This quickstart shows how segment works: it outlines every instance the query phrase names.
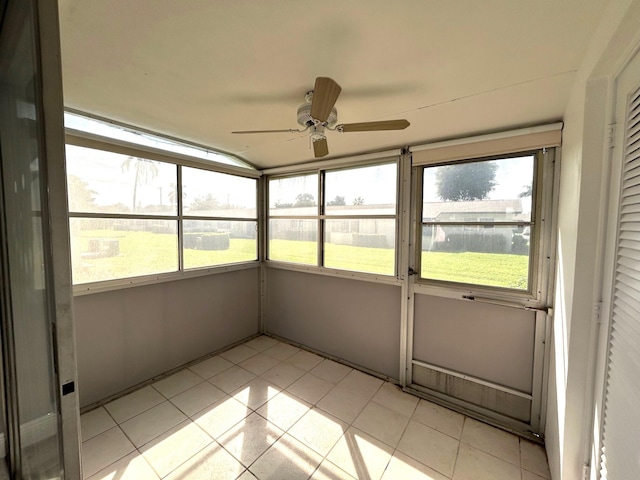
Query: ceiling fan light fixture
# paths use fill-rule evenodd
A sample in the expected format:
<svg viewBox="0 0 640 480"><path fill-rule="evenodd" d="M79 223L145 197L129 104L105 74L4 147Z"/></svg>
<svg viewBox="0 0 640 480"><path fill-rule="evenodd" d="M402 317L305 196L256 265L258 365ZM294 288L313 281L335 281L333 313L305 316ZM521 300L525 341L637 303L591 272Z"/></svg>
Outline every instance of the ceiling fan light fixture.
<svg viewBox="0 0 640 480"><path fill-rule="evenodd" d="M326 140L325 130L324 126L319 124L312 127L311 128L310 133L310 137L313 143L314 142Z"/></svg>

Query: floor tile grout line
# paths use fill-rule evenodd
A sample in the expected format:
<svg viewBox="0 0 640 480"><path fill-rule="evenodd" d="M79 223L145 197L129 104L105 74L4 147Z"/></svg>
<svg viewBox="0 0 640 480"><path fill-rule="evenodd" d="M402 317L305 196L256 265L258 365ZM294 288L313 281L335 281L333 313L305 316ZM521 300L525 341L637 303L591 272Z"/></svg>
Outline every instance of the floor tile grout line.
<svg viewBox="0 0 640 480"><path fill-rule="evenodd" d="M460 456L460 452L462 443L462 438L464 430L464 427L469 417L468 418L465 414L463 421L462 430L461 428L460 435L460 439L458 439L458 444L455 457L454 466L451 476L452 480L455 476L457 466L458 468L458 463Z"/></svg>
<svg viewBox="0 0 640 480"><path fill-rule="evenodd" d="M112 428L113 428L113 426L105 430L86 439L85 440L82 436L82 432L81 427L80 425L81 443L83 444L87 441L88 441L104 433ZM109 417L114 422L114 426L119 426L118 422L113 417L110 413L104 406L100 406L93 410L91 412L98 410L101 408L105 410L106 413Z"/></svg>
<svg viewBox="0 0 640 480"><path fill-rule="evenodd" d="M163 476L150 464L144 456L143 452L138 450L140 455L144 458L154 471L161 480L167 477L180 468L211 445L214 443L217 443L219 447L224 448L214 438L196 424L195 422L191 421L191 422L210 438L213 441L204 446L191 456L185 460Z"/></svg>
<svg viewBox="0 0 640 480"><path fill-rule="evenodd" d="M460 444L464 444L470 447L496 459L500 460L511 465L518 467L522 470L527 470L522 467L521 462L517 465L505 459L483 449L468 442L462 440L462 436L461 434ZM475 421L479 421L465 415L465 424L467 419ZM519 445L522 438L514 434L509 434L514 436L518 439ZM490 425L482 423L490 427L495 428ZM520 450L518 455L521 456ZM535 473L534 471L530 473Z"/></svg>
<svg viewBox="0 0 640 480"><path fill-rule="evenodd" d="M431 468L433 468L423 463L419 460L412 457L412 456L405 453L399 450L398 448L401 442L417 409L419 401L417 401L415 406L409 419L403 430L402 434L400 435L400 439L397 444L393 449L390 459L385 468L381 477L382 478L390 464L395 455L398 451L404 455L406 455L421 464ZM432 469L436 472L438 470ZM448 477L451 478L453 477Z"/></svg>
<svg viewBox="0 0 640 480"><path fill-rule="evenodd" d="M96 475L101 471L116 463L132 453L137 450L136 446L130 440L126 435L124 431L117 425L101 433L107 433L105 432L115 429L113 428L118 428L129 441L134 448L134 450L130 451L118 458L114 461L100 468L95 472L88 476L85 475L83 470L83 479L89 478ZM91 438L95 438L95 436Z"/></svg>
<svg viewBox="0 0 640 480"><path fill-rule="evenodd" d="M282 393L286 395L302 401L310 405L306 412L291 425L285 430L273 425L282 430L282 434L277 437L251 464L246 465L240 461L239 462L243 469L240 475L244 474L245 471L250 472L250 467L260 458L274 446L277 442L281 440L283 436L289 434L289 432L308 412L315 409L321 412L325 412L332 416L336 416L318 406L321 401L337 388L339 387L346 377L354 371L360 371L352 367L338 362L336 363L349 369L349 372L347 373L335 383L326 380L313 374L313 370L326 361L334 361L334 360L321 356L314 352L310 352L304 349L283 342L279 342L270 346L264 350L259 350L243 343L237 346L244 345L248 348L252 348L256 353L248 357L238 361L237 363L230 360L219 354L217 355L213 355L202 361L214 358L217 356L229 362L230 366L212 376L212 377L207 378L191 370L192 373L199 377L202 381L183 390L171 397L169 397L156 388L154 384L149 384L154 392L158 393L164 399L163 401L137 413L136 415L121 422L117 422L111 412L105 407L109 404L100 405L98 408L103 407L107 413L108 416L132 444L135 452L139 455L143 456L142 452L139 450L145 446L137 447L131 440L121 427L121 425L138 416L167 401L187 418L184 420L194 424L202 430L202 428L192 419L199 413L210 407L210 405L202 409L194 414L193 417L187 414L171 401L179 395L195 388L205 382L219 389L219 388L209 380L235 366L249 373L254 376L254 378L238 387L235 391L241 388L256 378L260 378L266 382L274 385L279 390L277 394L263 402L253 408L243 404L247 409L248 413L244 418L223 432L220 436L222 436L241 422L254 413L255 413L266 421L271 424L268 419L259 414L257 410L261 408L278 395ZM392 458L399 452L403 453L398 448L403 437L404 436L411 421L415 421L443 434L455 439L458 443L455 459L454 468L452 475L455 475L456 470L458 467L458 463L460 456L460 450L463 443L473 448L478 448L478 450L489 456L514 466L519 467L521 478L524 471L537 475L539 474L535 471L525 469L522 463L522 445L523 439L518 437L518 451L519 465L516 465L495 454L488 452L481 448L475 447L467 442L463 442L461 434L459 439L452 436L435 428L417 421L414 417L421 400L419 400L413 408L410 415L408 416L409 420L402 431L400 439L394 447L393 447L391 455L383 471L382 476L389 467ZM296 352L284 358L280 358L267 355L278 362L260 374L256 374L242 367L240 364L249 360L257 355L262 354L267 350L280 344L289 345L297 349ZM288 390L306 375L310 375L323 381L331 384L329 390L313 402L310 402ZM368 400L351 421L347 422L341 419L338 420L345 423L346 427L342 435L329 449L326 455L323 456L320 462L313 471L311 475L312 475L319 469L321 464L325 461L329 462L337 468L342 469L328 460L327 457L335 447L335 446L350 428L356 428L354 425L357 420L362 414L362 413L372 402L381 407L386 408L390 408L374 398L387 383L394 385L394 383L384 379L380 379L377 377L366 372L360 372L375 379L381 380L381 383L372 395L370 395ZM283 387L275 384L262 376L263 374L276 367L283 364L285 364L303 371L302 375ZM310 368L308 369L297 366L289 360L301 352L308 352L323 359ZM230 454L222 444L205 432L210 439ZM146 445L167 432L169 430L166 430L144 444ZM234 392L228 393L223 390L221 390L227 398L234 398L232 394ZM205 446L189 458L182 463L186 462L202 451L202 450L208 446ZM192 364L194 365L185 366L185 369L173 373L178 373L197 365L198 364ZM111 463L114 463L134 452L130 452ZM465 424L470 418L464 415L463 430ZM83 438L83 443L96 437L98 435L95 435L85 440ZM375 438L388 446L391 446L374 436L372 437ZM419 460L414 458L420 465L426 465ZM104 432L110 430L116 427L111 427ZM406 416L401 412L396 412L401 415ZM234 459L237 457L231 455ZM409 458L413 458L410 454ZM211 445L212 443L207 444Z"/></svg>

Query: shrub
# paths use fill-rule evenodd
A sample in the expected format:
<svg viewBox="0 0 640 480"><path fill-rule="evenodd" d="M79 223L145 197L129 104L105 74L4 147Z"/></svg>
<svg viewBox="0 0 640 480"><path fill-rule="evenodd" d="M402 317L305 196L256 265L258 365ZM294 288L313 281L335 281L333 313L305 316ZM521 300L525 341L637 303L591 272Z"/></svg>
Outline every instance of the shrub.
<svg viewBox="0 0 640 480"><path fill-rule="evenodd" d="M506 237L499 233L488 233L467 232L463 233L452 233L447 235L445 241L434 242L434 250L438 251L455 252L461 252L465 251L472 252L495 253L506 253L509 251Z"/></svg>
<svg viewBox="0 0 640 480"><path fill-rule="evenodd" d="M229 248L230 244L230 238L229 233L208 233L200 235L200 242L199 249L204 250L225 250Z"/></svg>
<svg viewBox="0 0 640 480"><path fill-rule="evenodd" d="M520 235L514 235L512 239L511 249L511 253L516 254L524 255L528 255L529 249L528 241Z"/></svg>
<svg viewBox="0 0 640 480"><path fill-rule="evenodd" d="M192 233L185 233L183 237L183 244L184 248L191 249L197 249L198 247L198 239L200 238L200 234Z"/></svg>
<svg viewBox="0 0 640 480"><path fill-rule="evenodd" d="M192 233L184 234L183 244L184 248L200 250L227 250L230 245L230 236L228 232L224 232L216 233L211 232L207 233Z"/></svg>
<svg viewBox="0 0 640 480"><path fill-rule="evenodd" d="M386 248L388 247L385 234L372 234L352 233L352 241L354 246L364 247L379 248Z"/></svg>

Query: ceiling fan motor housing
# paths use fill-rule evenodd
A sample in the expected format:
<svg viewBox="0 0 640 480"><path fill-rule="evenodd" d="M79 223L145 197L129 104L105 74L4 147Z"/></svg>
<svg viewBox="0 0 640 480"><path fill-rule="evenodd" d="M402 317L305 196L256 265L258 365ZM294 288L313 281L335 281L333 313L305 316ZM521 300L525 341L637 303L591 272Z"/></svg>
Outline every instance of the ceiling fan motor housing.
<svg viewBox="0 0 640 480"><path fill-rule="evenodd" d="M297 116L297 120L300 125L306 128L315 125L317 120L313 119L310 114L311 110L311 102L306 102L298 107ZM331 127L336 124L337 120L337 109L333 107L326 122L326 126Z"/></svg>

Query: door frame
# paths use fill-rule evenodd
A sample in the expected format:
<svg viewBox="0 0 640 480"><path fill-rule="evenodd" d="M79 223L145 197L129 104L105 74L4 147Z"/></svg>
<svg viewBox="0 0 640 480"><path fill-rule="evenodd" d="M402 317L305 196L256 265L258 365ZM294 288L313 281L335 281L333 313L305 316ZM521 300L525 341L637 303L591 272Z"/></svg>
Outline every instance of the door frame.
<svg viewBox="0 0 640 480"><path fill-rule="evenodd" d="M595 319L590 347L591 351L589 362L589 381L593 391L591 402L587 405L588 423L590 427L589 435L585 442L585 467L589 469L591 479L601 479L604 416L609 348L613 303L620 210L621 182L623 163L626 107L624 112L618 112L620 94L626 96L628 92L619 92L619 84L621 77L633 62L640 62L640 34L636 34L627 51L618 57L611 76L593 79L590 88L606 92L608 99L601 118L606 123L604 127L607 135L603 160L606 164L602 204L603 215L600 224L599 278L600 300L594 311Z"/></svg>
<svg viewBox="0 0 640 480"><path fill-rule="evenodd" d="M537 252L530 258L537 263L537 281L533 288L540 293L529 302L516 299L509 301L509 295L495 294L495 302L509 307L526 308L535 310L532 392L531 397L531 418L529 423L513 419L507 416L431 389L413 382L413 355L415 303L416 294L437 296L458 299L465 293L462 288L438 286L416 281L418 258L417 246L420 234L419 203L422 198L422 167L410 166L410 173L411 197L410 213L411 226L407 277L403 279L403 320L401 332L401 363L400 382L406 391L433 400L465 414L535 440L544 438L547 406L546 402L549 373L551 327L553 316L553 303L555 288L556 237L561 155L561 147L554 147L540 154L540 169L537 175L543 186L539 191L538 207L540 211L541 224ZM483 384L508 393L514 393L507 389L464 374L443 369L443 371L478 384Z"/></svg>
<svg viewBox="0 0 640 480"><path fill-rule="evenodd" d="M48 299L54 324L52 334L54 361L57 373L57 394L60 413L60 431L63 455L64 478L70 480L82 478L80 447L79 411L72 290L65 164L65 145L64 140L62 74L58 10L57 1L45 0L32 0L34 8L33 14L37 69L36 88L39 98L36 106L39 123L40 153L42 157L44 187L43 192L43 221L48 238L44 245L47 267ZM4 17L11 2L17 0L0 0L0 13Z"/></svg>

